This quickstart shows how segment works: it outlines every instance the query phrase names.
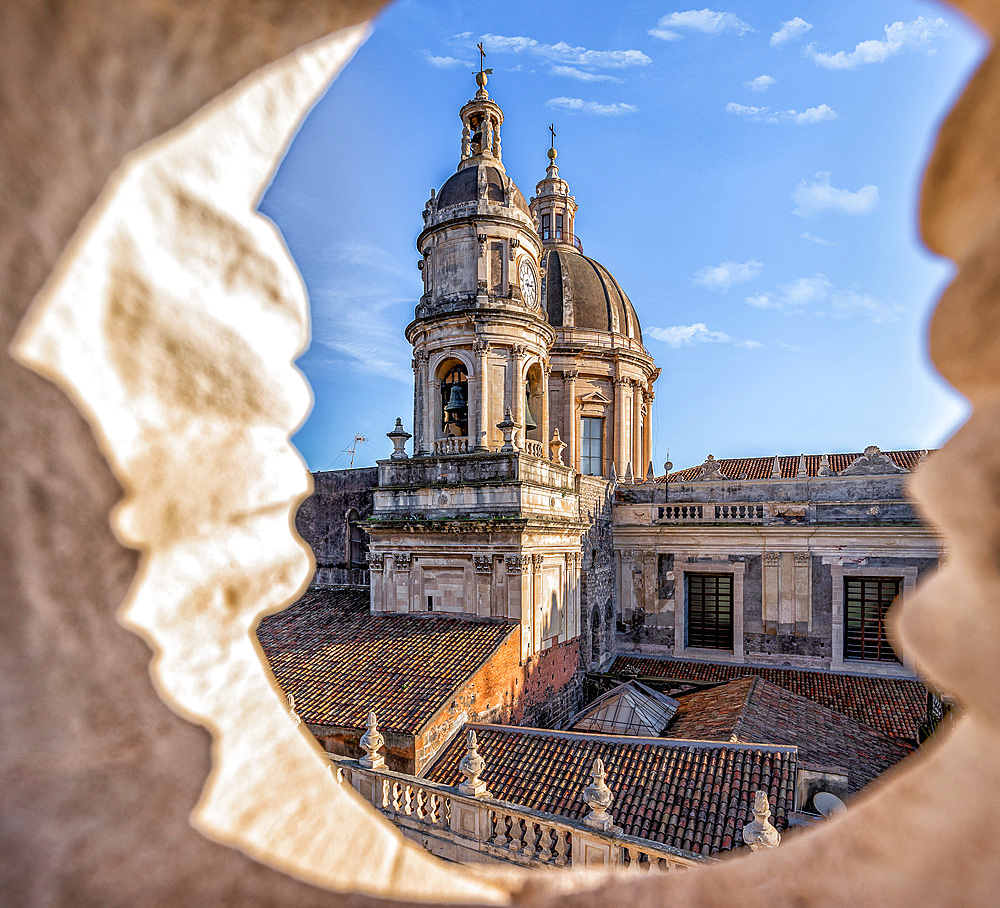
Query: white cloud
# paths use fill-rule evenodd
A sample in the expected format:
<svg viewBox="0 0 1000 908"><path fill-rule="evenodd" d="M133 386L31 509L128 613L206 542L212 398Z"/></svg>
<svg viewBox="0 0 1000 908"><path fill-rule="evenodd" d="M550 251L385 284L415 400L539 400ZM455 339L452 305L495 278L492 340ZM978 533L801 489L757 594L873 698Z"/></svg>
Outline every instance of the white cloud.
<svg viewBox="0 0 1000 908"><path fill-rule="evenodd" d="M614 116L638 112L639 108L633 105L622 102L607 104L584 100L579 98L557 97L547 101L545 106L604 116Z"/></svg>
<svg viewBox="0 0 1000 908"><path fill-rule="evenodd" d="M748 282L755 279L760 273L763 267L761 262L752 259L742 263L727 260L715 266L706 266L698 271L692 281L693 285L702 287L717 292L726 292L735 284Z"/></svg>
<svg viewBox="0 0 1000 908"><path fill-rule="evenodd" d="M783 122L793 122L800 125L817 123L838 118L837 112L824 103L801 112L792 109L772 111L768 106L752 106L729 102L726 106L726 112L733 114L752 121L774 123Z"/></svg>
<svg viewBox="0 0 1000 908"><path fill-rule="evenodd" d="M688 29L712 35L730 31L740 35L753 30L750 25L731 12L720 12L706 9L670 13L660 18L656 27L648 32L651 36L668 41L676 41L684 37L675 29Z"/></svg>
<svg viewBox="0 0 1000 908"><path fill-rule="evenodd" d="M832 241L815 235L807 231L801 234L801 238L809 241L821 246L830 247L836 246L840 244L840 240Z"/></svg>
<svg viewBox="0 0 1000 908"><path fill-rule="evenodd" d="M830 182L831 174L827 172L818 172L814 180L803 180L796 187L791 197L796 206L792 213L804 218L811 218L826 211L830 211L851 215L866 215L874 209L879 197L877 186L868 184L855 191L833 187Z"/></svg>
<svg viewBox="0 0 1000 908"><path fill-rule="evenodd" d="M601 74L589 72L575 67L560 65L551 66L550 75L567 77L586 82L610 82L619 83L623 81L622 79L608 74Z"/></svg>
<svg viewBox="0 0 1000 908"><path fill-rule="evenodd" d="M427 62L434 67L443 69L461 66L472 69L473 65L471 62L450 56L438 56L432 55L428 52L425 52Z"/></svg>
<svg viewBox="0 0 1000 908"><path fill-rule="evenodd" d="M745 349L760 349L764 345L758 341L737 339L723 332L710 330L704 323L696 323L691 325L682 325L663 328L657 327L648 328L646 333L674 348L692 345L698 343L719 343L732 344L737 347Z"/></svg>
<svg viewBox="0 0 1000 908"><path fill-rule="evenodd" d="M790 41L800 37L813 28L811 24L799 17L794 18L782 22L779 30L773 33L770 40L770 46L775 47L780 46Z"/></svg>
<svg viewBox="0 0 1000 908"><path fill-rule="evenodd" d="M801 314L807 307L828 306L834 317L847 318L861 316L877 323L896 321L905 309L891 300L883 300L861 292L856 289L837 290L825 274L817 273L810 277L803 277L785 285L778 285L775 291L747 297L745 302L754 307L779 311L788 314ZM816 311L817 316L829 314L823 311Z"/></svg>
<svg viewBox="0 0 1000 908"><path fill-rule="evenodd" d="M490 34L483 34L480 39L487 52L523 54L530 54L541 58L550 63L599 68L621 68L640 65L649 65L652 61L645 53L635 49L608 51L593 50L578 46L572 46L564 42L553 44L545 44L526 36L506 36Z"/></svg>
<svg viewBox="0 0 1000 908"><path fill-rule="evenodd" d="M841 70L852 69L862 65L882 62L905 48L916 49L927 48L929 53L933 53L932 42L947 29L944 19L929 19L919 17L908 23L898 21L884 27L885 38L859 42L852 52L839 51L833 54L818 52L812 43L806 49L806 53L816 64L828 69Z"/></svg>
<svg viewBox="0 0 1000 908"><path fill-rule="evenodd" d="M753 79L744 82L743 86L755 92L764 92L777 82L771 75L763 74Z"/></svg>

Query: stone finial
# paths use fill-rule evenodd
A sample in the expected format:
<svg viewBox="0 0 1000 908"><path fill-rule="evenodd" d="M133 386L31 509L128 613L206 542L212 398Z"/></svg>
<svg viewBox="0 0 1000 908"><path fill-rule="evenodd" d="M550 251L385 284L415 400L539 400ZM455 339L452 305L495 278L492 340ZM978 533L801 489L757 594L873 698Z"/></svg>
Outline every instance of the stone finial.
<svg viewBox="0 0 1000 908"><path fill-rule="evenodd" d="M382 769L385 765L384 756L379 752L384 745L384 739L378 730L376 714L370 710L367 721L367 730L360 740L360 748L365 751L365 755L359 761L362 766L369 769Z"/></svg>
<svg viewBox="0 0 1000 908"><path fill-rule="evenodd" d="M290 714L293 718L296 727L302 724L302 721L296 710L295 698L290 692L286 697Z"/></svg>
<svg viewBox="0 0 1000 908"><path fill-rule="evenodd" d="M841 471L840 476L891 474L899 474L909 472L894 463L891 458L880 450L878 446L871 445L866 447L864 453L853 461L848 467Z"/></svg>
<svg viewBox="0 0 1000 908"><path fill-rule="evenodd" d="M623 481L626 483L634 483L635 480L632 468L632 464L630 460L626 467Z"/></svg>
<svg viewBox="0 0 1000 908"><path fill-rule="evenodd" d="M467 753L459 763L459 771L465 776L465 780L458 787L459 792L465 795L475 797L491 797L485 782L479 777L485 768L485 762L478 752L477 736L474 729L469 729L466 738Z"/></svg>
<svg viewBox="0 0 1000 908"><path fill-rule="evenodd" d="M645 482L651 482L655 481L655 475L652 462L651 460L648 465L645 477Z"/></svg>
<svg viewBox="0 0 1000 908"><path fill-rule="evenodd" d="M781 469L779 459L777 455L774 458L770 474L770 478L775 479L781 479Z"/></svg>
<svg viewBox="0 0 1000 908"><path fill-rule="evenodd" d="M515 432L520 426L513 419L510 407L506 408L503 421L497 424L497 428L503 432L504 442L500 450L501 453L513 453L516 449L513 438Z"/></svg>
<svg viewBox="0 0 1000 908"><path fill-rule="evenodd" d="M390 457L393 460L409 459L404 449L406 443L412 436L402 426L401 418L397 417L395 425L392 431L386 433L388 438L394 443L394 450Z"/></svg>
<svg viewBox="0 0 1000 908"><path fill-rule="evenodd" d="M827 476L834 475L834 472L831 467L829 457L827 454L823 454L821 457L817 475L822 476Z"/></svg>
<svg viewBox="0 0 1000 908"><path fill-rule="evenodd" d="M754 820L743 827L742 835L744 843L748 845L753 852L763 849L773 849L779 845L781 837L779 832L769 821L771 814L767 793L762 790L758 790L755 795L753 810Z"/></svg>
<svg viewBox="0 0 1000 908"><path fill-rule="evenodd" d="M563 450L567 447L566 443L561 440L557 427L553 433L552 439L549 444L550 454L550 458L552 462L563 465Z"/></svg>
<svg viewBox="0 0 1000 908"><path fill-rule="evenodd" d="M622 832L621 828L614 826L610 810L614 800L613 791L605 784L605 768L601 757L596 757L591 770L592 780L591 784L586 787L583 793L583 799L592 812L584 818L585 825L613 834Z"/></svg>
<svg viewBox="0 0 1000 908"><path fill-rule="evenodd" d="M808 475L806 467L806 461L804 453L800 455L796 476L798 478L806 478Z"/></svg>

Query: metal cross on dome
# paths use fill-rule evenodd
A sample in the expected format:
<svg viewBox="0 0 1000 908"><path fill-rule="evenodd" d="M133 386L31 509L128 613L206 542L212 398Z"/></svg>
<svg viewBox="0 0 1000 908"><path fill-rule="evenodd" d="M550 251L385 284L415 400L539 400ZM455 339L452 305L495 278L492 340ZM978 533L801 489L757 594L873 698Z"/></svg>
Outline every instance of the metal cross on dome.
<svg viewBox="0 0 1000 908"><path fill-rule="evenodd" d="M486 53L483 46L483 42L479 42L477 45L478 51L479 49L481 59L480 64L480 74L492 74L493 70L490 68L484 69L483 63Z"/></svg>
<svg viewBox="0 0 1000 908"><path fill-rule="evenodd" d="M556 134L554 128L554 123L551 123L549 129L551 136L550 148L554 148L554 141Z"/></svg>

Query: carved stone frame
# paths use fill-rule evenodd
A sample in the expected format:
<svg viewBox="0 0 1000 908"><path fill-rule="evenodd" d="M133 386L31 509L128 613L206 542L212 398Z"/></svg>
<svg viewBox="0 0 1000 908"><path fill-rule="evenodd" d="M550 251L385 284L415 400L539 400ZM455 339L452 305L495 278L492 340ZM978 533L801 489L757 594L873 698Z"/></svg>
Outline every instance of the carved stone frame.
<svg viewBox="0 0 1000 908"><path fill-rule="evenodd" d="M744 583L745 563L725 560L701 561L690 561L685 558L675 557L674 564L675 585L674 632L674 658L682 659L740 663L744 662ZM731 574L733 578L733 651L689 647L686 645L687 611L685 574L693 573L714 574Z"/></svg>

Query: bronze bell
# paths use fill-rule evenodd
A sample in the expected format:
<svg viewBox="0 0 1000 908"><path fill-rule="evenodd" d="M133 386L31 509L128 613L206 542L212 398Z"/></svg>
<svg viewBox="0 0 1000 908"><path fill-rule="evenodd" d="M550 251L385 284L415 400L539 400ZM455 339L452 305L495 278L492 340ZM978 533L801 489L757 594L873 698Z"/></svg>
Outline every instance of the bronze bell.
<svg viewBox="0 0 1000 908"><path fill-rule="evenodd" d="M525 431L528 432L535 430L537 425L531 413L529 404L530 396L530 385L526 385L525 404Z"/></svg>
<svg viewBox="0 0 1000 908"><path fill-rule="evenodd" d="M466 402L461 387L458 383L452 383L450 390L449 398L445 407L445 411L451 418L456 419L458 412L466 409Z"/></svg>

